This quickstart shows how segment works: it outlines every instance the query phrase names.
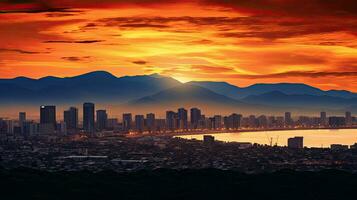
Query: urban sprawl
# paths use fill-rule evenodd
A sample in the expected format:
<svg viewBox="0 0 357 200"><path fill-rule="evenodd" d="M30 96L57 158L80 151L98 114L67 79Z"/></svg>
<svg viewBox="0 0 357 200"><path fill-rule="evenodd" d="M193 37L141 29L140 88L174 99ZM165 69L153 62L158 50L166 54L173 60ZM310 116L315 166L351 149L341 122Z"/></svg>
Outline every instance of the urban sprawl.
<svg viewBox="0 0 357 200"><path fill-rule="evenodd" d="M354 128L357 124L356 117L352 116L350 112L346 112L344 116L328 116L325 112L321 112L319 117L293 117L291 113L287 112L282 116L243 116L239 114L232 114L228 116L217 115L210 117L204 116L199 108L193 108L188 111L182 107L176 111L166 111L166 119L156 119L154 112L146 115L134 115L124 112L122 120L108 118L106 110L95 110L94 103L83 103L83 121L79 123L78 108L72 107L65 111L63 121L58 122L56 118L56 106L40 106L40 121L27 120L25 112L19 112L19 119L0 119L0 167L7 168L15 168L22 167L52 171L70 171L89 170L93 171L112 170L120 172L142 170L153 170L162 168L179 169L192 169L211 168L235 170L249 173L253 173L283 169L306 170L339 169L357 172L357 144L349 146L337 144L333 145L329 148L306 148L303 144L304 137L297 137L289 138L286 147L281 147L274 145L263 145L244 142L224 142L216 141L214 137L209 135L204 135L202 141L178 138L173 136L188 133L199 133L208 134L212 132L255 130L264 130L318 128Z"/></svg>

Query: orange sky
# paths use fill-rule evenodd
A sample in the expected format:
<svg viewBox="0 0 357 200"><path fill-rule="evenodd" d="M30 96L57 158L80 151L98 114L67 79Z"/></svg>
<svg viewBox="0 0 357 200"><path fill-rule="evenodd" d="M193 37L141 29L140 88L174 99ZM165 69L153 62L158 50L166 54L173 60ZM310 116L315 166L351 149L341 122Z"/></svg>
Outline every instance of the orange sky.
<svg viewBox="0 0 357 200"><path fill-rule="evenodd" d="M258 0L254 1L236 0L199 0L193 1L129 0L76 0L0 0L0 78L7 78L25 76L37 78L50 75L57 76L71 76L97 70L106 70L118 76L129 75L158 73L171 76L182 81L201 80L226 81L239 86L244 86L256 83L287 82L301 82L325 89L345 89L357 92L357 3L351 0Z"/></svg>

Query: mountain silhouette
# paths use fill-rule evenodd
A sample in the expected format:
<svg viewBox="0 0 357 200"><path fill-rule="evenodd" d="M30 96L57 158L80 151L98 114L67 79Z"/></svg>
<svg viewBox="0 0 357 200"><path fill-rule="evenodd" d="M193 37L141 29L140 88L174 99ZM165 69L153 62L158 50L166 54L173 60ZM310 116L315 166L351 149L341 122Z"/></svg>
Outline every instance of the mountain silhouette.
<svg viewBox="0 0 357 200"><path fill-rule="evenodd" d="M190 84L200 86L211 90L217 93L236 99L242 99L249 96L254 95L259 95L271 92L278 91L288 95L303 95L326 96L346 98L357 98L357 94L348 91L340 90L333 90L325 91L305 84L297 83L288 83L266 84L256 84L246 87L239 87L223 82L204 82L206 81L201 82L194 81L188 83Z"/></svg>
<svg viewBox="0 0 357 200"><path fill-rule="evenodd" d="M324 95L325 96L320 96L304 94L291 94L289 95L279 91L273 91L264 94L258 95L252 95L241 99L241 101L269 106L297 107L304 109L316 109L320 110L331 109L348 110L349 108L357 106L357 98L345 99L347 98L336 97Z"/></svg>
<svg viewBox="0 0 357 200"><path fill-rule="evenodd" d="M38 79L31 79L22 77L11 79L0 79L0 102L3 103L19 102L20 101L27 102L70 103L78 103L82 101L91 101L109 103L115 102L120 103L155 93L181 84L180 82L170 77L145 75L141 76L127 76L119 78L107 72L101 71L97 71L77 76L64 78L52 77L46 77Z"/></svg>
<svg viewBox="0 0 357 200"><path fill-rule="evenodd" d="M105 71L96 71L76 76L63 78L50 76L37 79L33 79L25 77L19 77L12 79L0 79L0 106L13 105L13 106L24 105L39 105L44 104L67 105L71 104L76 105L89 101L104 105L119 105L124 109L133 107L136 109L152 109L156 108L165 109L172 109L178 107L197 107L204 108L211 111L216 110L218 114L226 111L242 113L247 112L252 113L293 111L326 110L331 109L339 112L351 109L353 112L356 108L357 93L341 90L332 90L326 91L304 84L287 83L269 84L257 84L247 87L238 87L225 82L191 82L184 84L170 77L163 76L158 74L117 77Z"/></svg>
<svg viewBox="0 0 357 200"><path fill-rule="evenodd" d="M198 107L213 112L214 109L218 113L229 113L231 112L248 113L257 112L255 113L273 112L278 110L272 106L268 107L255 104L251 104L246 102L242 102L220 94L218 94L212 91L202 87L189 84L184 84L157 93L153 95L147 96L130 102L126 105L129 106L146 110L152 109L167 110L174 108L183 107L189 108L192 107Z"/></svg>

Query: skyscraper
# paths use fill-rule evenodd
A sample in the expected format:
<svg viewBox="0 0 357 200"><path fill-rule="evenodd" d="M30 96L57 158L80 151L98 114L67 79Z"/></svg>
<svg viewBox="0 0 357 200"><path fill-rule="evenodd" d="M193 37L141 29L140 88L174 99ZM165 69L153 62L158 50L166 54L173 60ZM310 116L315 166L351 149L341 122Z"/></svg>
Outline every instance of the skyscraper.
<svg viewBox="0 0 357 200"><path fill-rule="evenodd" d="M328 123L327 116L326 112L321 112L320 115L320 125L324 127L327 126Z"/></svg>
<svg viewBox="0 0 357 200"><path fill-rule="evenodd" d="M55 130L56 124L56 107L54 106L41 106L40 109L40 124L51 124Z"/></svg>
<svg viewBox="0 0 357 200"><path fill-rule="evenodd" d="M26 112L19 112L19 123L21 127L21 123L22 125L26 120Z"/></svg>
<svg viewBox="0 0 357 200"><path fill-rule="evenodd" d="M241 124L241 121L242 115L238 114L234 114L236 113L233 114L230 116L230 120L232 124L230 128L235 129L235 130L239 128L240 128Z"/></svg>
<svg viewBox="0 0 357 200"><path fill-rule="evenodd" d="M223 120L221 115L215 115L213 118L213 129L218 130L216 129L221 129L223 124L223 123L222 119Z"/></svg>
<svg viewBox="0 0 357 200"><path fill-rule="evenodd" d="M106 112L106 110L97 110L96 113L97 124L97 128L100 132L101 131L106 129L106 127L108 116Z"/></svg>
<svg viewBox="0 0 357 200"><path fill-rule="evenodd" d="M201 110L197 108L192 108L190 111L190 115L191 127L192 129L196 129L198 128L198 124L201 117Z"/></svg>
<svg viewBox="0 0 357 200"><path fill-rule="evenodd" d="M26 121L26 113L24 112L19 112L19 125L21 129L21 133L24 134L24 124Z"/></svg>
<svg viewBox="0 0 357 200"><path fill-rule="evenodd" d="M166 114L166 125L168 130L173 131L176 129L176 113L172 111L167 111Z"/></svg>
<svg viewBox="0 0 357 200"><path fill-rule="evenodd" d="M146 124L147 128L150 133L155 132L156 122L155 118L155 114L154 113L150 113L146 115Z"/></svg>
<svg viewBox="0 0 357 200"><path fill-rule="evenodd" d="M92 103L84 103L83 106L83 128L85 132L90 133L94 133L95 131L95 105Z"/></svg>
<svg viewBox="0 0 357 200"><path fill-rule="evenodd" d="M291 117L291 112L285 112L285 126L288 127L292 126L293 124L292 115Z"/></svg>
<svg viewBox="0 0 357 200"><path fill-rule="evenodd" d="M64 111L64 121L66 124L67 129L69 130L76 131L74 130L78 129L78 109L74 107L70 107L68 110Z"/></svg>
<svg viewBox="0 0 357 200"><path fill-rule="evenodd" d="M135 129L138 133L142 133L144 130L144 115L136 115L135 118Z"/></svg>
<svg viewBox="0 0 357 200"><path fill-rule="evenodd" d="M178 125L179 129L187 129L188 127L188 121L187 110L183 108L179 108L178 111Z"/></svg>
<svg viewBox="0 0 357 200"><path fill-rule="evenodd" d="M352 116L351 112L346 112L345 115L346 126L349 127L353 126L352 125Z"/></svg>
<svg viewBox="0 0 357 200"><path fill-rule="evenodd" d="M123 116L123 127L124 131L129 131L133 128L131 126L132 124L132 114L130 113L124 113Z"/></svg>

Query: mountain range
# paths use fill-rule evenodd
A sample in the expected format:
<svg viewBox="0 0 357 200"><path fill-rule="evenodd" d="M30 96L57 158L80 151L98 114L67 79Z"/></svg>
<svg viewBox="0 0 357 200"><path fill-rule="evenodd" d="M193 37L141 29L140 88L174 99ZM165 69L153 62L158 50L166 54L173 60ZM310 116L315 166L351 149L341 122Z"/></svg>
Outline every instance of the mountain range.
<svg viewBox="0 0 357 200"><path fill-rule="evenodd" d="M357 111L357 94L349 91L330 90L326 91L304 84L287 83L269 84L255 84L248 87L238 87L225 82L199 82L195 81L186 83L182 83L170 77L162 76L158 74L135 76L131 76L117 77L105 71L97 71L77 76L61 78L51 76L38 79L33 79L25 77L19 77L12 79L0 79L0 107L21 105L61 104L72 105L80 104L86 101L90 101L105 105L105 104L116 105L124 107L128 110L132 108L143 110L158 109L175 109L178 107L198 107L206 109L230 112L240 112L253 113L257 112L264 113L289 111L307 112L311 111L315 112L323 110L334 112L342 112L346 110Z"/></svg>

